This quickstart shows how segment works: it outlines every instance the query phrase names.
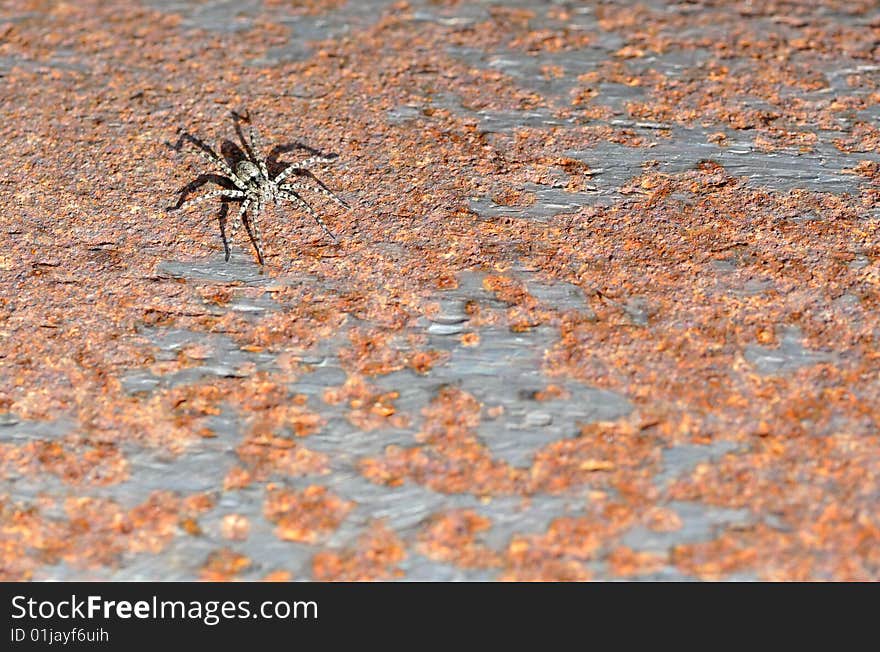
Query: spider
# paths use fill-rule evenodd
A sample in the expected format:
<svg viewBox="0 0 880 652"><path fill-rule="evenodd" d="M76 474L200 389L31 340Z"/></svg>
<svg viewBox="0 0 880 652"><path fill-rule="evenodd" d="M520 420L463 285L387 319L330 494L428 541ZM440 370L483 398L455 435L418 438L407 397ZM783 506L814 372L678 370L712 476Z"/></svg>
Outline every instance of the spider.
<svg viewBox="0 0 880 652"><path fill-rule="evenodd" d="M313 217L321 228L334 242L339 242L321 218L303 198L300 193L304 190L321 193L347 209L348 204L328 189L309 169L315 165L331 163L339 156L335 154L323 155L311 150L314 155L302 161L287 166L273 178L269 175L267 159L262 156L263 143L259 133L248 117L250 142L246 140L237 120L240 116L233 113L236 130L244 146L244 157L230 166L225 159L214 152L209 146L182 130L181 140L187 140L195 145L195 152L208 162L219 174L207 175L209 179L221 185L230 184L235 188L224 187L178 204L174 209L184 209L219 196L224 200L239 200L241 204L230 228L229 241L233 238L243 222L256 251L259 264L264 266L264 255L258 217L265 206L272 201L277 205L283 200L293 202ZM286 180L293 174L300 179L310 179L316 185ZM224 231L225 259L229 261L230 255L226 235ZM225 206L221 217L221 232L225 221ZM196 186L201 185L196 179Z"/></svg>

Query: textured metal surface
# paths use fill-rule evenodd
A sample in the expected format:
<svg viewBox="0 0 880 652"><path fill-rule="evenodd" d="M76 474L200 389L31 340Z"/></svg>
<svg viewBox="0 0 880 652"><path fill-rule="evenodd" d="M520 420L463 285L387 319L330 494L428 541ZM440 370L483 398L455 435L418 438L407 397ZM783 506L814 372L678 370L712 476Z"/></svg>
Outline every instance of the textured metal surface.
<svg viewBox="0 0 880 652"><path fill-rule="evenodd" d="M319 579L494 580L877 579L880 575L880 377L878 371L880 120L879 12L873 2L747 2L625 3L379 1L63 3L16 0L0 8L0 133L5 149L0 185L0 576L4 579ZM200 161L174 146L178 124L230 154L230 110L253 112L270 147L299 143L341 156L322 176L353 208L319 204L340 245L328 242L310 217L288 208L270 208L262 219L267 266L257 266L243 231L225 263L217 221L219 204L168 212Z"/></svg>

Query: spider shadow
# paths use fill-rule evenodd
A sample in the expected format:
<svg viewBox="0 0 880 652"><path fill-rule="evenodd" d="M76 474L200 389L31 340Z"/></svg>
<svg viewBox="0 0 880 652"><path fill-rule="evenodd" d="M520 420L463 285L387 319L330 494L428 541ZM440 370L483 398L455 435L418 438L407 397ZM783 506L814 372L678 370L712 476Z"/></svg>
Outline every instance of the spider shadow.
<svg viewBox="0 0 880 652"><path fill-rule="evenodd" d="M220 152L224 161L234 170L236 165L239 161L246 160L256 163L262 158L263 153L254 150L255 143L249 141L242 128L243 122L252 125L249 109L245 109L244 113L232 110L231 113L236 134L242 146L228 139L222 140ZM284 169L297 164L278 160L281 155L292 151L303 151L308 156L323 156L334 159L339 155L332 153L325 153L300 141L293 141L289 143L274 146L264 158L271 178L274 177ZM176 151L181 151L183 142L188 141L212 157L220 158L210 146L196 136L180 128L180 136L176 144L170 146ZM330 190L310 170L296 169L294 175L310 178L324 188Z"/></svg>
<svg viewBox="0 0 880 652"><path fill-rule="evenodd" d="M188 142L192 144L204 154L215 159L220 158L214 150L202 140L186 131L182 127L178 129L179 136L176 142L165 141L165 145L176 152L180 153L183 149L184 142ZM195 179L186 185L177 192L184 197L173 207L169 207L169 210L179 208L185 200L186 196L207 183L213 181L225 188L232 188L224 177L218 173L202 173Z"/></svg>
<svg viewBox="0 0 880 652"><path fill-rule="evenodd" d="M327 154L300 141L293 141L293 142L274 146L267 155L267 165L272 176L274 177L284 169L292 165L295 166L296 162L284 162L279 159L283 154L294 151L301 151L305 152L307 156L324 156L336 158L336 154ZM321 183L312 173L306 170L299 170L296 172L305 172L318 183Z"/></svg>
<svg viewBox="0 0 880 652"><path fill-rule="evenodd" d="M176 152L181 152L185 142L189 142L210 158L223 160L233 170L236 162L246 158L244 153L233 141L225 140L221 143L221 155L217 154L212 147L196 136L179 127L179 136L177 141L173 143L166 141L165 144ZM238 189L231 180L219 173L203 173L177 191L178 200L175 205L166 207L167 211L178 210L193 192L210 182L214 182L222 188L232 190Z"/></svg>
<svg viewBox="0 0 880 652"><path fill-rule="evenodd" d="M235 164L240 161L249 158L250 149L247 145L246 141L242 140L248 150L244 150L231 140L226 139L221 142L220 154L218 155L213 148L198 137L192 134L181 127L178 130L179 135L178 140L174 143L167 141L165 142L166 146L179 153L183 150L183 145L187 142L191 143L203 153L211 158L221 160L234 171ZM215 176L221 177L223 176L215 173ZM237 129L240 136L242 136L241 132Z"/></svg>
<svg viewBox="0 0 880 652"><path fill-rule="evenodd" d="M236 133L244 148L226 138L221 144L221 151L222 157L230 167L241 160L249 159L255 163L260 153L254 152L241 127L242 121L250 123L250 118L232 110L234 126ZM298 150L303 151L310 156L326 156L334 159L338 156L334 153L325 153L300 141L293 141L287 144L275 145L265 158L270 167L282 168L291 164L279 161L279 157L285 153ZM184 142L189 142L206 154L214 158L220 158L213 148L198 137L179 127L178 131L179 135L178 140L174 143L166 141L165 144L176 152L181 152Z"/></svg>
<svg viewBox="0 0 880 652"><path fill-rule="evenodd" d="M243 160L253 160L249 155L248 151L244 150L234 142L228 139L224 139L221 143L220 151L222 156L229 166L234 170L237 163Z"/></svg>
<svg viewBox="0 0 880 652"><path fill-rule="evenodd" d="M217 155L211 147L201 139L185 130L183 127L178 127L178 140L174 143L165 140L165 145L178 153L182 151L184 143L188 142L194 145L204 153L216 159Z"/></svg>
<svg viewBox="0 0 880 652"><path fill-rule="evenodd" d="M279 157L285 153L298 150L304 151L309 156L326 156L335 158L336 154L327 154L300 141L293 142L274 146L266 155L265 160L271 178L292 164L280 161ZM263 153L254 151L255 143L248 141L242 129L242 123L247 123L254 128L249 109L245 108L244 113L233 110L231 112L236 133L245 150L235 147L235 155L247 156L255 164L262 157ZM234 143L227 141L230 145L235 146ZM310 175L313 179L315 175ZM315 177L315 181L320 182Z"/></svg>
<svg viewBox="0 0 880 652"><path fill-rule="evenodd" d="M220 212L218 216L218 220L224 249L225 261L228 262L231 255L227 233L228 210L229 202L224 200L221 204Z"/></svg>
<svg viewBox="0 0 880 652"><path fill-rule="evenodd" d="M224 199L221 203L220 214L219 212L218 219L224 250L225 261L228 262L231 256L229 237L227 230L228 224L228 216L230 200ZM241 221L256 252L260 267L264 266L264 261L256 246L256 241L250 220L246 215L241 217Z"/></svg>
<svg viewBox="0 0 880 652"><path fill-rule="evenodd" d="M245 136L242 129L242 122L246 122L255 129L250 117L250 113L249 109L245 109L245 115L234 110L231 111L235 131L244 148L244 151L231 141L224 141L224 145L229 145L235 148L237 154L255 163L258 161L260 152L254 152L255 143L249 142Z"/></svg>
<svg viewBox="0 0 880 652"><path fill-rule="evenodd" d="M287 144L275 146L270 152L267 158L267 168L273 178L283 170L292 167L293 169L288 175L288 184L296 179L306 179L310 180L329 193L333 194L330 188L314 174L310 169L298 168L296 162L280 162L279 157L285 153L300 150L305 152L309 156L322 156L333 160L339 157L334 153L326 153L298 141ZM347 201L338 198L344 207L351 208ZM295 195L300 196L296 191L288 191Z"/></svg>
<svg viewBox="0 0 880 652"><path fill-rule="evenodd" d="M289 175L291 182L294 178L309 179L328 192L333 191L310 170L296 167L296 162L281 161L280 158L283 154L294 151L303 151L308 156L321 156L333 159L339 158L337 154L324 152L299 141L274 146L266 156L265 161L270 178L273 179L285 169L293 167L292 171ZM258 160L243 133L237 120L235 124L237 134L247 150L243 150L231 141L227 140L223 142L221 151L227 160L241 160L246 157L256 164ZM350 207L347 203L343 201L343 206ZM239 116L234 111L233 116Z"/></svg>
<svg viewBox="0 0 880 652"><path fill-rule="evenodd" d="M223 188L232 190L237 189L226 178L218 174L210 173L205 173L200 175L177 191L178 197L176 204L164 207L167 212L178 210L190 197L195 191L207 184L213 182Z"/></svg>

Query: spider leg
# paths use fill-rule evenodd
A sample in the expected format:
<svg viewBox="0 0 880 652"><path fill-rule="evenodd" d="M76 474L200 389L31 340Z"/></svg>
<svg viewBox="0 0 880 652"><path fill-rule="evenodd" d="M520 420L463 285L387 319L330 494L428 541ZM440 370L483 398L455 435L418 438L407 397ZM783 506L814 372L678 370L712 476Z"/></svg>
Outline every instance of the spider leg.
<svg viewBox="0 0 880 652"><path fill-rule="evenodd" d="M178 210L186 200L188 196L207 184L213 182L223 187L223 182L227 181L226 178L214 173L200 175L195 179L177 191L178 197L176 204L166 207L166 210Z"/></svg>
<svg viewBox="0 0 880 652"><path fill-rule="evenodd" d="M233 199L238 199L245 197L245 193L239 190L221 189L219 190L215 190L196 198L188 200L181 205L180 208L184 209L201 202L217 197L221 197Z"/></svg>
<svg viewBox="0 0 880 652"><path fill-rule="evenodd" d="M299 204L313 217L324 232L326 234L336 243L338 243L338 239L336 237L328 228L322 219L312 208L307 202L294 192L281 189L278 194L280 197Z"/></svg>
<svg viewBox="0 0 880 652"><path fill-rule="evenodd" d="M334 161L338 158L338 155L333 154L331 155L321 155L313 156L302 161L291 165L284 169L275 179L276 183L280 183L291 173L297 170L308 170L308 168L316 164L323 163L330 163Z"/></svg>
<svg viewBox="0 0 880 652"><path fill-rule="evenodd" d="M265 179L269 179L269 175L266 160L262 153L264 150L264 144L257 128L252 124L250 124L249 129L250 136L252 147L251 147L253 156L255 161L258 165L262 174Z"/></svg>
<svg viewBox="0 0 880 652"><path fill-rule="evenodd" d="M299 169L307 169L316 164L325 164L334 162L338 158L338 154L329 154L325 155L316 155L308 158L296 164Z"/></svg>
<svg viewBox="0 0 880 652"><path fill-rule="evenodd" d="M242 220L251 204L251 199L245 198L235 218L233 219L228 236L229 241L233 240L242 224ZM230 254L227 246L226 255L226 259L228 262Z"/></svg>
<svg viewBox="0 0 880 652"><path fill-rule="evenodd" d="M213 167L224 173L234 184L240 188L244 189L244 187L232 169L223 158L219 156L209 147L191 135L184 133L181 137L194 145L193 151L201 157Z"/></svg>
<svg viewBox="0 0 880 652"><path fill-rule="evenodd" d="M346 208L350 208L349 204L340 198L318 181L319 187L316 188L302 183L290 183L281 185L280 189L284 191L309 190L327 196L335 202Z"/></svg>
<svg viewBox="0 0 880 652"><path fill-rule="evenodd" d="M305 169L296 170L301 179L309 179L312 181L325 191L329 192L334 200L339 202L347 208L351 207L344 201L332 194L332 192L312 171ZM302 189L309 189L316 192L322 192L319 190L303 184ZM284 185L297 185L290 182Z"/></svg>
<svg viewBox="0 0 880 652"><path fill-rule="evenodd" d="M258 198L256 201L256 207L253 212L252 217L249 221L251 228L250 234L257 253L259 263L262 267L264 264L264 254L262 244L262 239L258 223L258 217L263 208L262 199Z"/></svg>

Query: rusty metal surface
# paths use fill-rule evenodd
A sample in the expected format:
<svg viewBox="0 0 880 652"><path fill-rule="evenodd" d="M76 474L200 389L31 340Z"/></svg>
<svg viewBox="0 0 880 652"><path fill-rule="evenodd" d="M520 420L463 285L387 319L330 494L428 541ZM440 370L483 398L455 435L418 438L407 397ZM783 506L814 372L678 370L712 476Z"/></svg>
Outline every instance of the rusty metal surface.
<svg viewBox="0 0 880 652"><path fill-rule="evenodd" d="M880 316L880 151L880 12L875 2L665 2L239 1L54 2L13 0L0 7L0 127L4 160L0 181L0 579L532 580L589 579L880 579ZM219 202L172 212L179 190L204 167L190 150L175 148L178 125L228 154L235 137L229 112L250 110L270 147L299 143L340 157L320 178L353 206L314 202L340 243L329 241L310 217L291 207L270 207L261 218L267 265L261 270L242 231L226 263L218 225Z"/></svg>

